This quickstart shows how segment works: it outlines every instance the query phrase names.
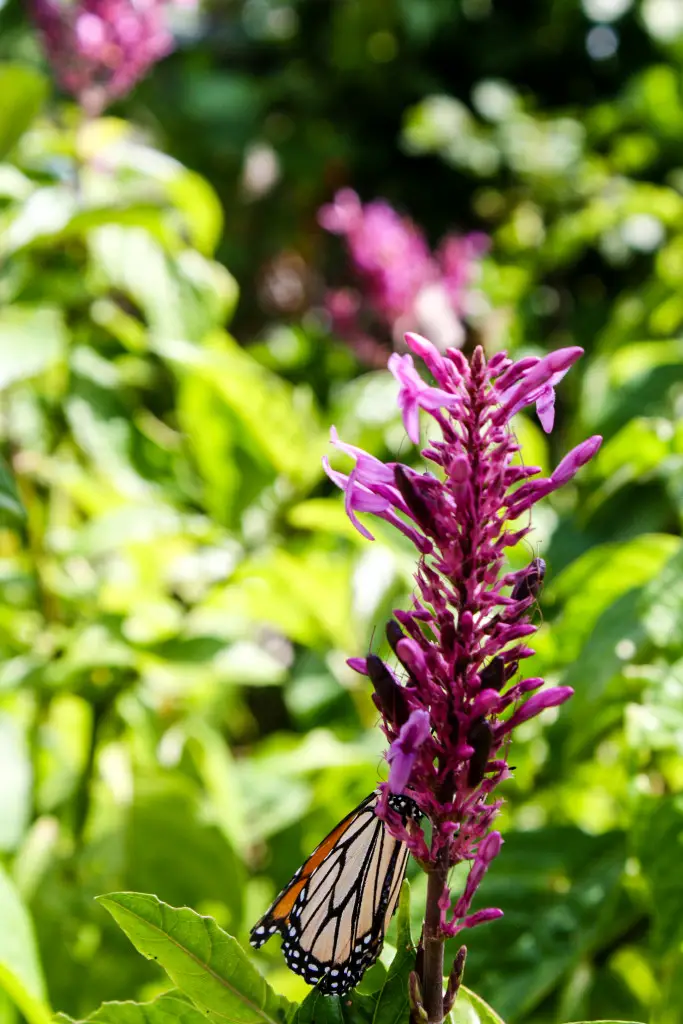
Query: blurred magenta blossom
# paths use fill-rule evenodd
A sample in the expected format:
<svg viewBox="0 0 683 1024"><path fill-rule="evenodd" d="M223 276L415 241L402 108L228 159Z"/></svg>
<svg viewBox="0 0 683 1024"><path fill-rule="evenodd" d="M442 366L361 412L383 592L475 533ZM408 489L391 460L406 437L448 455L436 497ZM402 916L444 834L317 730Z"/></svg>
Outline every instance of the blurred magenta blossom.
<svg viewBox="0 0 683 1024"><path fill-rule="evenodd" d="M92 116L98 115L115 100L127 94L155 63L168 54L173 47L173 37L167 25L168 10L175 0L32 0L33 17L41 35L46 53L61 87L76 98L82 107ZM179 0L185 4L192 4L194 0Z"/></svg>
<svg viewBox="0 0 683 1024"><path fill-rule="evenodd" d="M341 189L332 202L319 210L319 222L326 230L344 237L358 287L332 290L327 293L326 305L334 330L361 351L377 346L363 331L362 322L368 319L378 320L389 329L393 343L400 343L405 332L413 330L428 333L439 350L461 345L464 335L462 321L467 315L482 256L488 249L489 239L482 233L445 237L436 253L432 253L422 232L412 220L401 216L383 199L363 204L352 189Z"/></svg>
<svg viewBox="0 0 683 1024"><path fill-rule="evenodd" d="M355 461L348 475L323 462L328 475L344 492L348 516L363 536L373 537L358 515L370 513L399 529L417 548L416 588L410 610L395 610L386 635L398 665L397 671L375 655L351 659L349 665L370 679L389 746L389 770L378 812L438 882L435 890L437 940L500 915L499 909L469 911L476 889L503 841L491 828L502 801L491 796L499 783L509 777L508 752L511 730L544 710L561 704L573 694L568 686L545 687L543 678L518 676L519 666L534 652L527 644L537 627L530 621L546 566L536 557L523 570L509 571L506 553L530 532L529 512L537 501L570 481L598 450L602 438L593 436L572 449L546 479L537 467L523 465L510 421L523 407L534 406L546 430L552 428L554 388L583 352L576 346L514 362L502 351L487 361L480 347L469 361L454 347L443 353L423 337L409 333L405 340L412 354L391 354L389 368L399 384L398 403L410 441L420 443L420 412L428 414L440 432L421 452L437 472L419 471L397 462L387 464L332 434L332 444ZM389 793L408 793L432 822L431 839L406 828L387 802ZM448 870L463 860L472 865L464 892L454 901L448 887ZM330 214L340 228L359 214L349 197ZM418 356L434 382L429 384L418 372L412 356ZM378 246L366 239L371 251L365 262L369 266ZM407 244L408 230L397 236ZM406 267L406 281L415 269Z"/></svg>

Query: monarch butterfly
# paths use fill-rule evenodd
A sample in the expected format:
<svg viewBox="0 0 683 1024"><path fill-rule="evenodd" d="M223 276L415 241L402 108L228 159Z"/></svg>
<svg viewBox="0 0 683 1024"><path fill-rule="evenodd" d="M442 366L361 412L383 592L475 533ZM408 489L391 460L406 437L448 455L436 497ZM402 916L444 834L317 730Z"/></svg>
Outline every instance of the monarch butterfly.
<svg viewBox="0 0 683 1024"><path fill-rule="evenodd" d="M379 793L373 792L345 817L316 848L252 930L250 936L251 945L258 949L278 930L283 937L282 947L288 967L325 994L342 994L358 984L366 969L375 962L381 950L386 928L395 910L409 855L405 844L391 836L384 824L374 813ZM389 806L401 815L403 822L420 821L422 813L410 797L392 794L389 798Z"/></svg>

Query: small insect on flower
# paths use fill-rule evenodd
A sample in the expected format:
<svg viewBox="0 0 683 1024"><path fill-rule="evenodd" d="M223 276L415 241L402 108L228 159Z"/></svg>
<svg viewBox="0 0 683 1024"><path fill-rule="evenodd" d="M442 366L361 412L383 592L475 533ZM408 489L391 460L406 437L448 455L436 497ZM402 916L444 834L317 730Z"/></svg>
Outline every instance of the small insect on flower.
<svg viewBox="0 0 683 1024"><path fill-rule="evenodd" d="M374 791L345 817L317 847L251 931L250 942L257 949L278 931L283 938L282 947L288 967L325 994L342 994L358 984L366 969L375 962L382 948L385 932L396 907L408 860L408 850L405 844L391 835L384 823L374 814L379 794ZM389 797L389 805L408 829L423 816L410 797L401 795Z"/></svg>

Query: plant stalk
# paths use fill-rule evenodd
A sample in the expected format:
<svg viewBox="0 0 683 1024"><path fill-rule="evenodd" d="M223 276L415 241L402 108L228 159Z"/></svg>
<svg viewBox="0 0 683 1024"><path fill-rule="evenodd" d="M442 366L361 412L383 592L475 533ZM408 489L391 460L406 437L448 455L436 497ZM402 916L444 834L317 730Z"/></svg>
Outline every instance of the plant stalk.
<svg viewBox="0 0 683 1024"><path fill-rule="evenodd" d="M423 1001L429 1024L442 1024L444 1017L443 975L444 971L444 944L445 940L440 927L440 912L439 903L443 890L447 883L448 866L441 857L439 863L429 875L428 882L424 929L423 992Z"/></svg>

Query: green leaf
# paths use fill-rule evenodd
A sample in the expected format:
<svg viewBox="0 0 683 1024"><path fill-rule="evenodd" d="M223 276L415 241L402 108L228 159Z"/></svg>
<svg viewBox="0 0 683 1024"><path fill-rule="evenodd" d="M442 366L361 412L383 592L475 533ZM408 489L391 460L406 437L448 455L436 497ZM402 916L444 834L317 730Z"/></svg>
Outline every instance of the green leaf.
<svg viewBox="0 0 683 1024"><path fill-rule="evenodd" d="M570 1024L639 1024L639 1022L629 1021L621 1021L623 1020L616 1021L600 1020L598 1021L592 1021L574 1022L570 1022Z"/></svg>
<svg viewBox="0 0 683 1024"><path fill-rule="evenodd" d="M135 794L128 813L124 835L126 861L125 878L120 879L128 888L143 891L152 887L166 903L199 906L209 900L222 901L230 912L229 926L236 931L241 922L244 873L242 866L223 831L207 818L200 793L191 780L179 775L163 775L157 778L147 777L136 781ZM175 850L173 858L168 857L168 849Z"/></svg>
<svg viewBox="0 0 683 1024"><path fill-rule="evenodd" d="M0 777L3 781L0 797L0 852L14 851L21 841L31 816L31 793L33 782L33 772L28 741L25 727L12 715L3 710L0 713Z"/></svg>
<svg viewBox="0 0 683 1024"><path fill-rule="evenodd" d="M195 374L213 387L235 416L240 429L242 445L247 448L252 460L272 466L277 472L285 474L297 485L310 485L322 475L320 460L325 448L325 441L318 426L316 410L308 392L295 391L289 383L264 368L225 333L215 331L204 346L192 345L167 332L167 336L153 340L156 350L181 374Z"/></svg>
<svg viewBox="0 0 683 1024"><path fill-rule="evenodd" d="M502 1018L481 998L462 985L459 990L455 1005L451 1014L452 1024L504 1024Z"/></svg>
<svg viewBox="0 0 683 1024"><path fill-rule="evenodd" d="M161 902L153 895L121 892L98 897L99 902L108 910L139 952L149 959L156 960L169 976L175 985L205 1011L210 1020L235 1024L279 1024L286 1019L292 1005L275 993L257 971L236 939L220 929L212 918L202 916L187 908L175 908Z"/></svg>
<svg viewBox="0 0 683 1024"><path fill-rule="evenodd" d="M219 242L223 226L223 217L222 206L212 186L198 174L182 167L178 172L170 177L166 183L169 198L184 215L192 243L202 254L211 255Z"/></svg>
<svg viewBox="0 0 683 1024"><path fill-rule="evenodd" d="M397 923L397 951L382 986L374 996L376 1003L372 1019L373 1024L401 1024L409 1018L409 1001L408 978L415 965L415 951L412 941L410 929L410 884L404 880L400 898Z"/></svg>
<svg viewBox="0 0 683 1024"><path fill-rule="evenodd" d="M32 922L9 877L0 868L0 919L2 923L0 930L0 987L18 1008L29 1024L49 1024L51 1013L45 1002L45 988L34 936Z"/></svg>
<svg viewBox="0 0 683 1024"><path fill-rule="evenodd" d="M683 602L683 551L679 548L666 565L661 573L646 589L643 601L643 620L646 633L659 648L683 648L683 618L680 613Z"/></svg>
<svg viewBox="0 0 683 1024"><path fill-rule="evenodd" d="M202 1024L205 1016L190 1003L173 994L165 994L150 1002L136 1003L131 1001L119 1002L106 1002L87 1017L87 1024L145 1024L196 1024Z"/></svg>
<svg viewBox="0 0 683 1024"><path fill-rule="evenodd" d="M658 796L641 802L634 826L634 837L635 851L640 860L642 872L649 886L652 899L653 927L650 940L659 956L665 951L679 949L683 938L683 893L679 882L681 850L683 846L683 795L665 797Z"/></svg>
<svg viewBox="0 0 683 1024"><path fill-rule="evenodd" d="M63 358L66 344L66 336L61 313L51 308L13 305L0 309L0 390L16 382L37 376Z"/></svg>
<svg viewBox="0 0 683 1024"><path fill-rule="evenodd" d="M9 468L4 461L0 459L0 522L5 521L12 523L23 522L26 516L25 510L20 500L14 479Z"/></svg>
<svg viewBox="0 0 683 1024"><path fill-rule="evenodd" d="M373 1018L372 1012L373 1004L372 997L364 996L356 992L352 992L342 997L338 996L323 996L318 989L313 989L301 1005L292 1021L292 1024L372 1024Z"/></svg>
<svg viewBox="0 0 683 1024"><path fill-rule="evenodd" d="M602 613L608 609L627 591L648 583L658 577L668 560L681 549L681 539L668 534L644 534L627 541L593 546L573 562L553 579L544 593L544 603L562 602L562 612L553 624L553 633L558 655L562 662L568 664L577 658Z"/></svg>
<svg viewBox="0 0 683 1024"><path fill-rule="evenodd" d="M38 114L47 94L47 79L37 71L22 64L5 63L0 66L0 93L2 100L0 107L0 159L4 156L15 144Z"/></svg>
<svg viewBox="0 0 683 1024"><path fill-rule="evenodd" d="M483 997L495 1002L498 1013L516 1020L528 1020L578 960L610 946L637 918L638 911L623 901L621 883L628 852L624 835L617 832L591 837L577 828L562 827L522 832L506 831L505 854L492 867L482 885L479 905L501 907L505 915L492 925L473 930L468 936L467 978ZM460 936L447 944L447 956L453 957L460 944Z"/></svg>

